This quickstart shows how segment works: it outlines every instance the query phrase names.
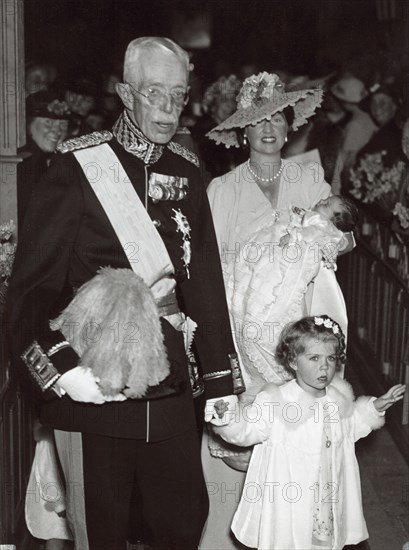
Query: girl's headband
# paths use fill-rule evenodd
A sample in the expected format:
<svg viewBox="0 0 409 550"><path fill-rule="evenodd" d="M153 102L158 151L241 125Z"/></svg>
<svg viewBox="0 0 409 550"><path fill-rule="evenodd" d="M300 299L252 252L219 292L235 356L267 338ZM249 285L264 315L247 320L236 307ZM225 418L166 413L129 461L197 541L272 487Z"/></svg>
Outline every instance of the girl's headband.
<svg viewBox="0 0 409 550"><path fill-rule="evenodd" d="M325 328L332 329L332 332L336 335L340 334L341 330L338 324L334 321L333 321L329 318L325 318L318 316L319 317L314 317L314 321L315 325L319 326L323 325Z"/></svg>

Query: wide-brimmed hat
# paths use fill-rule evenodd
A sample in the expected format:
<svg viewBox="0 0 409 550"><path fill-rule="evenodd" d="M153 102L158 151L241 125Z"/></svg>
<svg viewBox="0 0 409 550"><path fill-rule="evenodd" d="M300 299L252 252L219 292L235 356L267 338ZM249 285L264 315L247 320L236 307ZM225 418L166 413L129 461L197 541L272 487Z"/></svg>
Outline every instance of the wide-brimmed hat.
<svg viewBox="0 0 409 550"><path fill-rule="evenodd" d="M28 96L26 102L26 111L28 117L39 117L63 120L69 120L71 117L71 112L67 104L59 95L54 92L46 91L39 91Z"/></svg>
<svg viewBox="0 0 409 550"><path fill-rule="evenodd" d="M351 75L347 75L342 77L333 84L330 89L331 92L334 97L341 101L354 104L358 104L369 94L363 81Z"/></svg>
<svg viewBox="0 0 409 550"><path fill-rule="evenodd" d="M323 93L322 89L305 89L286 92L283 84L277 75L264 72L254 75L245 80L237 98L237 108L236 112L205 135L218 143L222 143L227 147L234 146L239 147L237 135L237 129L256 124L282 111L287 107L292 107L294 111L294 120L291 127L294 131L306 122L309 117L313 115L316 109L322 103Z"/></svg>

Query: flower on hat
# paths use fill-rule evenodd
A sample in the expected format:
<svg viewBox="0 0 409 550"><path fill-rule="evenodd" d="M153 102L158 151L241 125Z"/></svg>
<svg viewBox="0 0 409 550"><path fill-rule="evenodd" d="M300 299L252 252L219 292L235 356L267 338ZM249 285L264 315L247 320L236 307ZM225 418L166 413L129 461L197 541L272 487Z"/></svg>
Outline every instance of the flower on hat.
<svg viewBox="0 0 409 550"><path fill-rule="evenodd" d="M270 74L266 72L262 72L257 75L252 75L245 80L237 98L238 107L244 109L250 107L253 103L258 102L264 99L271 99L273 92L275 88L283 88L284 86L277 74Z"/></svg>
<svg viewBox="0 0 409 550"><path fill-rule="evenodd" d="M323 324L324 323L324 319L320 317L314 317L314 321L315 325L318 325L319 326Z"/></svg>
<svg viewBox="0 0 409 550"><path fill-rule="evenodd" d="M57 99L55 99L47 105L47 110L55 115L60 115L62 116L70 114L70 110L67 103L65 101L61 101Z"/></svg>

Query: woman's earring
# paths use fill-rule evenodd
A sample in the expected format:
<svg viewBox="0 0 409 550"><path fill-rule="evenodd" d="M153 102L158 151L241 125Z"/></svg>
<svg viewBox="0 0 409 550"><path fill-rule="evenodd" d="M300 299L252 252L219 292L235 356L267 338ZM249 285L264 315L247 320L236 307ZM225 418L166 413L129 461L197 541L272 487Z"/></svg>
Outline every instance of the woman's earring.
<svg viewBox="0 0 409 550"><path fill-rule="evenodd" d="M288 141L288 137L286 135L285 139L285 143L289 142Z"/></svg>
<svg viewBox="0 0 409 550"><path fill-rule="evenodd" d="M247 137L244 133L243 138L243 145L247 146L245 145L247 145Z"/></svg>

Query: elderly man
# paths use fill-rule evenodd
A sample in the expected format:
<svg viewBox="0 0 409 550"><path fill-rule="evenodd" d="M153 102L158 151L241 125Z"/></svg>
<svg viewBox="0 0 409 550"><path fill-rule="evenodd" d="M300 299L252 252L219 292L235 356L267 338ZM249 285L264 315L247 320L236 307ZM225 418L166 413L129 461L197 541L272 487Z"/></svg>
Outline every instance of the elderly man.
<svg viewBox="0 0 409 550"><path fill-rule="evenodd" d="M125 109L111 132L97 132L64 142L45 176L39 183L22 230L9 291L8 314L12 330L13 357L23 357L22 368L49 398L41 403L41 423L54 429L55 438L67 485L67 516L78 550L125 549L132 491L141 495L144 518L153 532L155 549L196 549L208 510L207 494L202 472L185 343L189 343L196 324L194 345L203 373L206 398L216 398L234 393L232 371L237 372L237 361L230 331L224 289L211 215L195 155L172 140L180 114L187 101L189 61L187 53L167 38L139 38L130 43L125 55L124 82L116 85ZM164 381L152 387L140 398L130 398L128 392L106 393L90 368L84 367L68 330L50 323L84 283L95 280L101 267L131 269L145 282L157 305L161 333L171 373ZM132 339L132 325L118 321L98 337L99 327L84 327L81 337L104 347L107 353L119 356ZM140 341L142 353L151 354L153 345L148 337ZM129 290L117 286L110 307ZM138 311L134 319L142 318L146 311ZM124 308L135 307L132 298ZM119 367L112 361L112 373ZM81 322L81 314L71 327Z"/></svg>

